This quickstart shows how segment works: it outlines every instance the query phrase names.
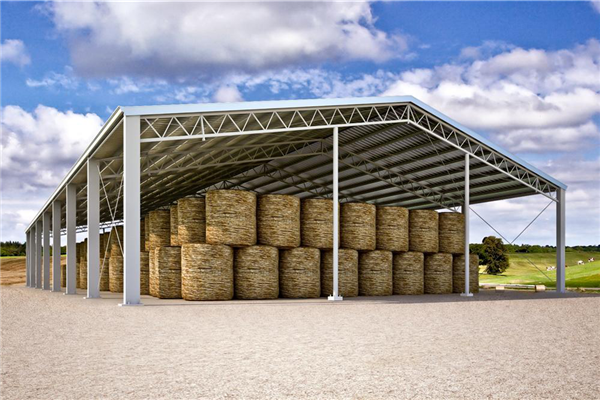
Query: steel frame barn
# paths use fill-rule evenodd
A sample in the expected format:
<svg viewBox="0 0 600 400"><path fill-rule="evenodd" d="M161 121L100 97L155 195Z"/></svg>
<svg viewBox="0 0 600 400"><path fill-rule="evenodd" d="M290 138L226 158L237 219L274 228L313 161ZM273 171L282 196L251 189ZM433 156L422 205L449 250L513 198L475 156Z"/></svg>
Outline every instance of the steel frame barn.
<svg viewBox="0 0 600 400"><path fill-rule="evenodd" d="M170 205L179 198L200 195L214 188L241 188L261 194L272 193L296 195L301 198L325 197L334 199L334 292L330 299L341 299L337 293L338 201L360 201L381 205L398 205L413 209L444 209L465 214L466 227L465 249L468 253L469 205L473 204L538 194L556 203L557 273L557 291L565 292L565 185L416 99L405 96L395 97L336 99L128 107L118 107L27 228L27 286L60 291L60 251L55 251L53 257L53 284L49 282L51 236L53 248L60 248L60 234L67 236L66 294L75 294L76 232L88 232L88 298L99 298L99 230L118 224L124 224L124 284L123 305L140 305L140 219L149 211ZM470 295L467 264L465 295Z"/></svg>

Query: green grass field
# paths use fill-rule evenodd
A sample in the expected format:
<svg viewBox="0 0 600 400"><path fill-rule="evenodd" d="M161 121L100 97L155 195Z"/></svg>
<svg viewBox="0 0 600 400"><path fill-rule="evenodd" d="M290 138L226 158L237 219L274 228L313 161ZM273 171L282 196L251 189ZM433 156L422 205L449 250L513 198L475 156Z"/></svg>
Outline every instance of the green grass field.
<svg viewBox="0 0 600 400"><path fill-rule="evenodd" d="M542 284L548 287L555 287L556 271L546 271L547 266L556 266L555 253L545 253L523 254L517 253L515 254L509 254L510 267L501 275L488 275L484 273L485 267L480 267L480 283L512 284ZM566 261L568 268L566 268L566 286L574 288L581 287L592 287L596 288L600 287L600 252L566 252ZM528 258L550 278L550 281L530 263L527 259ZM587 263L587 259L594 257L596 261L591 263ZM576 265L579 260L585 261L585 265Z"/></svg>

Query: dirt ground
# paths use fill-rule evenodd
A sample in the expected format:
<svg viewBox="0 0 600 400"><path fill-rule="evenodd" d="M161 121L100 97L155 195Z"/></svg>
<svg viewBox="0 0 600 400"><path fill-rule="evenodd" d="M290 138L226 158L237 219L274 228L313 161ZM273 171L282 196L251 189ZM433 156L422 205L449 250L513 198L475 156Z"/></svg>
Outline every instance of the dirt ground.
<svg viewBox="0 0 600 400"><path fill-rule="evenodd" d="M24 284L26 283L25 266L25 257L21 257L17 258L0 258L0 285L13 285ZM62 256L61 261L61 265L66 265L66 256ZM52 265L51 263L50 272L50 282L52 282Z"/></svg>
<svg viewBox="0 0 600 400"><path fill-rule="evenodd" d="M347 299L336 304L323 299L301 300L206 302L186 302L179 300L158 300L143 295L143 307L118 307L122 296L103 292L103 299L85 300L83 291L71 296L13 285L1 287L1 399L195 399L344 398L376 399L409 398L591 399L600 397L600 295L570 293L560 296L553 293L507 292L502 294L486 291L470 299L450 295Z"/></svg>

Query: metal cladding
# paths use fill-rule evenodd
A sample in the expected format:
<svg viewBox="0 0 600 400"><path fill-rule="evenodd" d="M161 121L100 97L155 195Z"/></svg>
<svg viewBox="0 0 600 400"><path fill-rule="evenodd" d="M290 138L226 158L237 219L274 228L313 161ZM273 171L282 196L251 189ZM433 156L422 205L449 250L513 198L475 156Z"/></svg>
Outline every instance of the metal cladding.
<svg viewBox="0 0 600 400"><path fill-rule="evenodd" d="M292 249L281 250L280 255L280 268L279 272L280 284L280 296L286 298L315 298L320 296L321 289L320 280L320 252L317 248L300 247Z"/></svg>
<svg viewBox="0 0 600 400"><path fill-rule="evenodd" d="M419 295L424 294L424 254L417 252L402 252L400 253L395 253L393 257L393 294L398 295Z"/></svg>
<svg viewBox="0 0 600 400"><path fill-rule="evenodd" d="M257 227L258 243L264 245L272 246L283 249L290 248L299 247L301 242L300 235L301 231L300 216L300 199L294 196L284 195L266 195L258 197L257 218Z"/></svg>
<svg viewBox="0 0 600 400"><path fill-rule="evenodd" d="M256 225L256 196L253 192L238 190L215 190L207 192L206 199L206 242L210 244L223 244L233 246L247 246L256 244L257 240Z"/></svg>
<svg viewBox="0 0 600 400"><path fill-rule="evenodd" d="M464 254L465 250L465 218L463 213L445 212L439 214L439 252L443 253L460 254Z"/></svg>
<svg viewBox="0 0 600 400"><path fill-rule="evenodd" d="M453 293L461 293L465 292L465 254L453 256ZM475 254L469 254L469 289L471 293L479 293L479 257Z"/></svg>
<svg viewBox="0 0 600 400"><path fill-rule="evenodd" d="M234 275L235 289L235 297L239 299L274 299L279 297L279 252L276 247L260 245L235 249Z"/></svg>
<svg viewBox="0 0 600 400"><path fill-rule="evenodd" d="M181 248L181 275L180 294L186 300L231 300L234 294L233 249L225 245L201 244L184 244ZM160 279L162 285L162 275Z"/></svg>
<svg viewBox="0 0 600 400"><path fill-rule="evenodd" d="M168 246L170 245L171 238L170 233L170 210L156 210L149 213L149 246L148 250L151 251L159 247Z"/></svg>
<svg viewBox="0 0 600 400"><path fill-rule="evenodd" d="M377 250L372 251L361 252L359 256L359 294L362 296L387 296L392 295L393 291L393 256L391 251Z"/></svg>
<svg viewBox="0 0 600 400"><path fill-rule="evenodd" d="M348 248L358 250L375 250L376 246L376 206L371 204L361 203L343 203L340 208L340 243L342 248Z"/></svg>
<svg viewBox="0 0 600 400"><path fill-rule="evenodd" d="M376 217L376 233L377 249L382 250L386 250L398 252L405 252L409 250L409 212L406 208L394 206L378 206Z"/></svg>
<svg viewBox="0 0 600 400"><path fill-rule="evenodd" d="M181 247L175 246L165 246L161 247L156 247L149 257L155 257L150 265L149 276L149 283L150 295L163 299L178 299L182 298L182 292Z"/></svg>
<svg viewBox="0 0 600 400"><path fill-rule="evenodd" d="M442 253L426 254L425 256L424 271L424 286L426 294L447 294L452 293L453 287L453 263L451 254Z"/></svg>
<svg viewBox="0 0 600 400"><path fill-rule="evenodd" d="M178 226L177 230L178 238L179 245L194 243L206 243L206 205L205 198L183 198L178 200L177 213L177 220Z"/></svg>
<svg viewBox="0 0 600 400"><path fill-rule="evenodd" d="M409 247L410 251L429 253L437 253L439 248L438 241L438 214L436 211L428 210L410 210L409 215Z"/></svg>
<svg viewBox="0 0 600 400"><path fill-rule="evenodd" d="M355 297L359 295L358 284L358 264L359 254L357 250L349 249L338 249L338 294L344 297ZM321 253L321 296L328 296L333 294L333 250L323 250Z"/></svg>
<svg viewBox="0 0 600 400"><path fill-rule="evenodd" d="M302 246L323 249L332 249L333 245L333 201L329 199L306 199L301 201L301 238Z"/></svg>

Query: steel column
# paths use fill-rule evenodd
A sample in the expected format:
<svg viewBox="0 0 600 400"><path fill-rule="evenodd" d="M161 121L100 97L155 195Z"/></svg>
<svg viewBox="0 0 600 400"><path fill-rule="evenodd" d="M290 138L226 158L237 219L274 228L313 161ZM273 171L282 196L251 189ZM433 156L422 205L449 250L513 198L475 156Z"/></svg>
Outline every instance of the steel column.
<svg viewBox="0 0 600 400"><path fill-rule="evenodd" d="M42 287L42 256L43 258L42 249L42 239L43 221L39 219L36 223L36 288L41 289Z"/></svg>
<svg viewBox="0 0 600 400"><path fill-rule="evenodd" d="M332 250L333 284L333 294L327 298L332 301L343 300L342 296L339 296L338 285L339 243L338 229L339 225L339 179L338 175L339 147L339 136L338 127L334 127L333 130L333 204L333 246Z"/></svg>
<svg viewBox="0 0 600 400"><path fill-rule="evenodd" d="M52 264L53 279L52 286L52 292L61 292L61 231L61 203L59 200L55 200L52 205L52 229L53 243L52 247L53 251Z"/></svg>
<svg viewBox="0 0 600 400"><path fill-rule="evenodd" d="M75 184L68 184L66 188L66 225L67 245L66 284L66 290L65 294L76 294L76 210L77 192Z"/></svg>
<svg viewBox="0 0 600 400"><path fill-rule="evenodd" d="M140 186L141 182L140 173L140 116L126 116L124 125L123 140L123 205L124 227L124 272L123 305L140 305L140 266L139 262L140 254Z"/></svg>
<svg viewBox="0 0 600 400"><path fill-rule="evenodd" d="M29 287L30 283L30 274L29 276L30 270L29 264L30 260L30 246L29 231L25 231L26 237L26 242L25 240L26 249L26 287Z"/></svg>
<svg viewBox="0 0 600 400"><path fill-rule="evenodd" d="M87 217L88 233L87 256L87 298L99 298L99 260L100 248L99 239L100 199L100 181L98 160L90 158L87 163Z"/></svg>
<svg viewBox="0 0 600 400"><path fill-rule="evenodd" d="M464 203L462 211L464 215L464 225L465 241L464 245L465 263L464 267L465 269L465 286L464 291L460 296L469 297L474 296L470 291L470 273L469 240L469 219L470 197L470 157L467 152L465 155L465 165L464 188Z"/></svg>
<svg viewBox="0 0 600 400"><path fill-rule="evenodd" d="M45 211L43 215L43 290L50 290L50 231L51 215L49 211Z"/></svg>
<svg viewBox="0 0 600 400"><path fill-rule="evenodd" d="M556 246L557 250L556 255L556 290L560 293L565 293L566 289L565 284L565 269L566 265L565 250L565 204L566 190L559 188L557 191L558 202L556 204Z"/></svg>

